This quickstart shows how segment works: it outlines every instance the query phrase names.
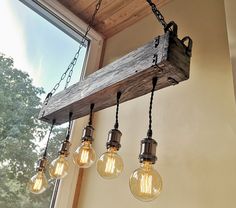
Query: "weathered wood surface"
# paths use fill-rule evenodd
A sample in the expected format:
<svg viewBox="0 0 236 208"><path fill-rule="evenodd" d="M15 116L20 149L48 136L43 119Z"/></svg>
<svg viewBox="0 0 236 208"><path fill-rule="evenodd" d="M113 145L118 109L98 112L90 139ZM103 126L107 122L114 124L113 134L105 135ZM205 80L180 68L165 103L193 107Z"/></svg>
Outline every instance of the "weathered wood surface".
<svg viewBox="0 0 236 208"><path fill-rule="evenodd" d="M169 35L169 32L163 35L119 59L97 71L78 83L73 85L67 89L54 95L42 109L39 118L44 121L50 122L55 118L57 125L68 121L68 115L71 110L73 113L73 119L79 118L89 114L90 106L91 102L95 104L94 111L98 111L107 108L116 104L116 94L118 91L122 91L121 103L149 93L152 87L152 79L155 75L159 77L156 90L172 85L172 84L180 82L189 78L190 57L186 53L186 46L178 39ZM156 65L158 66L154 66L153 58L153 54L157 54Z"/></svg>

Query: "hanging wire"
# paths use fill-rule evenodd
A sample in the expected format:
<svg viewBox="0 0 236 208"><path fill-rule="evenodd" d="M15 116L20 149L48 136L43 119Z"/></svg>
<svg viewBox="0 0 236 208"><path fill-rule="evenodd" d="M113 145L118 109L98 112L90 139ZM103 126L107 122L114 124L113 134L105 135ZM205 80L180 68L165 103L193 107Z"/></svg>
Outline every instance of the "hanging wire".
<svg viewBox="0 0 236 208"><path fill-rule="evenodd" d="M82 37L82 39L80 43L79 47L72 60L64 73L62 74L60 79L58 83L55 84L53 88L47 95L45 100L45 104L47 104L47 103L50 98L56 91L59 87L61 83L65 78L68 72L70 72L69 73L66 79L66 83L64 89L66 89L67 88L69 83L70 83L74 68L76 64L81 50L83 46L84 46L87 39L87 36L91 28L94 24L95 18L97 13L100 8L102 1L103 0L98 0L98 1L95 8L94 12L88 25L86 31Z"/></svg>
<svg viewBox="0 0 236 208"><path fill-rule="evenodd" d="M66 140L68 141L70 138L72 123L73 122L72 119L73 114L71 111L69 114L69 122L67 130Z"/></svg>
<svg viewBox="0 0 236 208"><path fill-rule="evenodd" d="M49 133L46 145L44 152L43 157L47 157L47 153L48 147L49 142L53 128L56 122L56 121L57 120L53 119L51 127Z"/></svg>
<svg viewBox="0 0 236 208"><path fill-rule="evenodd" d="M150 103L149 110L149 126L147 134L148 138L151 138L152 136L152 108L154 93L157 82L157 77L154 77L152 81L153 85L153 87L151 93Z"/></svg>
<svg viewBox="0 0 236 208"><path fill-rule="evenodd" d="M119 107L120 101L121 93L120 90L117 94L117 98L116 111L116 118L114 128L117 129L118 129L119 125L118 119Z"/></svg>
<svg viewBox="0 0 236 208"><path fill-rule="evenodd" d="M92 122L93 114L94 105L93 102L90 106L90 113L88 125L91 126L92 126Z"/></svg>

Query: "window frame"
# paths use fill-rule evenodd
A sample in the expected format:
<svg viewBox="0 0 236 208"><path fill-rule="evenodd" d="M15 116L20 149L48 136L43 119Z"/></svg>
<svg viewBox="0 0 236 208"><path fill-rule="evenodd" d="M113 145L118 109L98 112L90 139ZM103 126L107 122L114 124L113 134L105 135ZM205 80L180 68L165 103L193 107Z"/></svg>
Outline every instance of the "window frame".
<svg viewBox="0 0 236 208"><path fill-rule="evenodd" d="M78 37L85 33L87 28L87 24L82 20L75 15L56 0L18 0L20 1L43 17L56 26L64 32L79 42L81 41ZM79 174L79 170L76 166L72 164L72 158L70 153L69 159L70 167L70 171L68 177L60 181L56 181L54 189L51 200L50 208L65 208L73 206L74 198L78 176ZM83 66L83 69L81 75L81 79L94 72L99 68L103 47L104 40L103 36L91 28L91 29L87 37L88 39L87 52ZM86 125L87 119L83 118L77 120L73 123L71 139L72 143L71 150L72 153L77 148L80 142L79 138L82 132L82 128Z"/></svg>

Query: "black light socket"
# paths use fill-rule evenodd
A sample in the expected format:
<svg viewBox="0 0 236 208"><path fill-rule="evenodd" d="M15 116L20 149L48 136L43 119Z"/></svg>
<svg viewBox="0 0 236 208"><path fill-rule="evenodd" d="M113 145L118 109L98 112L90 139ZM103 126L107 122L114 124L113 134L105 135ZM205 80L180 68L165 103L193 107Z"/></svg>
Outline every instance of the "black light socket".
<svg viewBox="0 0 236 208"><path fill-rule="evenodd" d="M141 142L139 158L140 163L143 163L144 161L151 162L153 164L155 163L157 159L156 154L157 143L154 139L150 138L144 138Z"/></svg>
<svg viewBox="0 0 236 208"><path fill-rule="evenodd" d="M71 144L68 140L66 140L62 142L60 151L59 152L60 155L65 155L67 157L69 155L69 151Z"/></svg>
<svg viewBox="0 0 236 208"><path fill-rule="evenodd" d="M120 141L122 134L118 129L113 129L109 131L108 136L107 142L106 145L107 149L108 149L112 147L116 148L118 151L121 146L120 143Z"/></svg>
<svg viewBox="0 0 236 208"><path fill-rule="evenodd" d="M93 136L94 129L91 125L87 125L83 130L82 137L82 143L84 141L88 141L92 143L94 139Z"/></svg>
<svg viewBox="0 0 236 208"><path fill-rule="evenodd" d="M44 171L48 163L47 159L45 158L47 157L42 157L42 158L38 160L37 164L36 171Z"/></svg>

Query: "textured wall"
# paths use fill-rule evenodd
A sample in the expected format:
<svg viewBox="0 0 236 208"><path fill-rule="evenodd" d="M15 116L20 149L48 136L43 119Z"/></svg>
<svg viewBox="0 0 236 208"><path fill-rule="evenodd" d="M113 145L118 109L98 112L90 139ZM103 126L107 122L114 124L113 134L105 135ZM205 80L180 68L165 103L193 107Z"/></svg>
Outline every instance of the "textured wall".
<svg viewBox="0 0 236 208"><path fill-rule="evenodd" d="M152 203L143 203L136 200L129 191L128 180L132 171L138 167L139 141L146 135L149 94L129 102L120 105L120 128L123 133L122 146L120 153L124 160L125 168L121 177L115 180L106 181L99 177L94 166L86 172L82 186L79 208L145 208L227 208L235 208L236 182L236 112L234 100L233 84L226 30L224 4L223 0L175 0L161 10L168 20L173 19L179 24L179 37L188 34L194 39L193 57L191 68L191 79L176 86L164 89L156 93L154 105L154 137L159 143L157 151L158 160L156 167L162 176L164 188L160 197ZM104 64L109 63L128 52L145 43L162 32L155 18L151 15L129 28L109 39L106 46ZM108 130L113 127L115 112L113 107L96 114L96 135L95 148L99 156L105 150L105 144Z"/></svg>

